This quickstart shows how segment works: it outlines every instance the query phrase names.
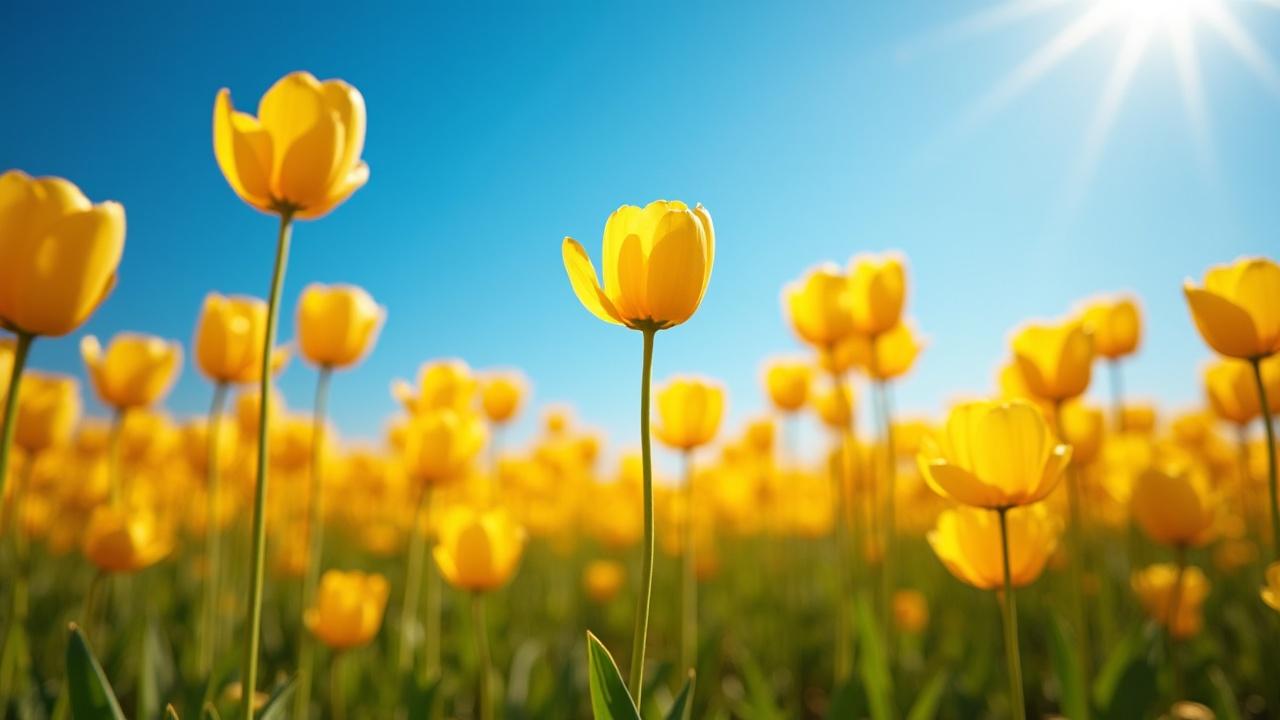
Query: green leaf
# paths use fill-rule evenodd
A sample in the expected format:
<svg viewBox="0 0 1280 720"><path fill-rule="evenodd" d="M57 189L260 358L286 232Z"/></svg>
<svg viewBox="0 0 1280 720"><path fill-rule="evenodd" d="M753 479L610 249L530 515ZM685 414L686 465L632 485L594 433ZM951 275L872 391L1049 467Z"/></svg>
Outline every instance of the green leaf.
<svg viewBox="0 0 1280 720"><path fill-rule="evenodd" d="M951 675L945 667L935 673L918 695L907 715L907 720L935 720Z"/></svg>
<svg viewBox="0 0 1280 720"><path fill-rule="evenodd" d="M1144 711L1124 716L1125 709L1138 706L1144 709L1156 698L1156 670L1148 660L1151 647L1158 637L1158 628L1151 623L1135 626L1115 648L1108 657L1095 679L1092 691L1094 702L1103 718L1128 718L1144 716ZM1138 694L1126 696L1127 692Z"/></svg>
<svg viewBox="0 0 1280 720"><path fill-rule="evenodd" d="M1212 704L1216 717L1220 720L1241 720L1240 707L1235 694L1225 674L1220 667L1215 665L1210 669L1208 674L1212 691Z"/></svg>
<svg viewBox="0 0 1280 720"><path fill-rule="evenodd" d="M892 679L889 672L887 659L882 643L881 629L877 625L870 603L865 596L860 596L855 604L856 622L861 650L860 672L867 698L868 707L872 720L890 720L895 714Z"/></svg>
<svg viewBox="0 0 1280 720"><path fill-rule="evenodd" d="M692 700L696 678L695 672L691 670L681 690L672 704L666 716L666 720L690 720L692 711Z"/></svg>
<svg viewBox="0 0 1280 720"><path fill-rule="evenodd" d="M594 720L640 720L640 715L630 694L611 655L595 635L587 631L590 697Z"/></svg>
<svg viewBox="0 0 1280 720"><path fill-rule="evenodd" d="M786 717L785 712L778 706L773 686L768 676L748 650L744 646L735 651L734 656L741 670L746 693L746 701L737 713L746 720L780 720Z"/></svg>
<svg viewBox="0 0 1280 720"><path fill-rule="evenodd" d="M72 717L85 720L126 720L124 715L99 663L80 629L72 623L66 657L68 686L71 704Z"/></svg>
<svg viewBox="0 0 1280 720"><path fill-rule="evenodd" d="M297 683L295 677L278 687L273 693L258 715L259 720L286 720L289 716L290 707Z"/></svg>
<svg viewBox="0 0 1280 720"><path fill-rule="evenodd" d="M1073 633L1059 612L1054 611L1050 613L1049 634L1052 662L1060 688L1062 713L1069 718L1083 718L1089 715L1088 699L1081 673L1081 668Z"/></svg>

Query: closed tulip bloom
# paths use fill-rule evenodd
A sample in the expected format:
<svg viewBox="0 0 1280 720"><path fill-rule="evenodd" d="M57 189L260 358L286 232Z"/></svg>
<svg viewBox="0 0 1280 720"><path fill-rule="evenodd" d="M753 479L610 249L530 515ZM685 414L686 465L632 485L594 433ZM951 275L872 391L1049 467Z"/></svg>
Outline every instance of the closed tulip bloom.
<svg viewBox="0 0 1280 720"><path fill-rule="evenodd" d="M213 120L215 157L224 176L241 200L266 213L290 212L296 218L311 219L324 216L368 181L369 168L361 158L365 139L366 121L364 98L355 88L340 80L319 81L307 72L294 72L280 79L262 96L256 117L233 109L229 89L221 89L216 97Z"/></svg>
<svg viewBox="0 0 1280 720"><path fill-rule="evenodd" d="M18 398L18 405L14 440L16 445L31 455L53 447L69 444L81 411L79 384L74 378L58 375L29 372L24 375Z"/></svg>
<svg viewBox="0 0 1280 720"><path fill-rule="evenodd" d="M714 230L710 214L700 204L691 209L684 202L657 200L642 208L625 204L609 216L605 226L602 257L603 287L590 259L580 243L566 236L562 248L563 261L575 294L586 309L603 321L636 329L664 329L686 322L697 309L705 293L713 267L715 251Z"/></svg>
<svg viewBox="0 0 1280 720"><path fill-rule="evenodd" d="M1130 500L1133 519L1155 542L1176 546L1198 546L1207 543L1215 534L1220 500L1211 487L1208 475L1202 468L1191 462L1165 460L1147 469L1136 477Z"/></svg>
<svg viewBox="0 0 1280 720"><path fill-rule="evenodd" d="M999 589L1003 584L1001 539L998 515L977 508L953 508L940 513L935 529L928 533L927 540L937 556L955 577L976 588L988 590ZM1012 587L1021 587L1029 584L1039 577L1046 563L1057 547L1061 526L1043 505L1009 511L1007 517L1009 560Z"/></svg>
<svg viewBox="0 0 1280 720"><path fill-rule="evenodd" d="M267 312L267 304L260 299L242 296L225 296L211 292L205 299L197 325L193 348L197 368L209 379L217 383L250 383L260 380L262 348L265 340ZM272 355L273 374L278 374L288 361L290 355L282 348L277 348Z"/></svg>
<svg viewBox="0 0 1280 720"><path fill-rule="evenodd" d="M903 589L895 592L892 598L892 611L895 627L904 632L912 634L919 633L927 628L929 620L929 608L926 596L918 590Z"/></svg>
<svg viewBox="0 0 1280 720"><path fill-rule="evenodd" d="M471 410L477 387L477 381L467 363L456 359L446 359L424 363L419 370L417 390L407 382L398 379L392 383L392 395L403 404L411 414L439 409L450 409L460 412Z"/></svg>
<svg viewBox="0 0 1280 720"><path fill-rule="evenodd" d="M1082 401L1074 401L1063 406L1061 417L1062 429L1064 436L1063 440L1071 446L1073 460L1082 465L1092 462L1098 455L1101 448L1105 425L1104 414L1100 408L1087 404Z"/></svg>
<svg viewBox="0 0 1280 720"><path fill-rule="evenodd" d="M112 201L93 205L74 184L60 178L33 178L13 169L0 176L0 327L28 335L63 336L75 330L94 312L114 286L125 240L125 213L122 206Z"/></svg>
<svg viewBox="0 0 1280 720"><path fill-rule="evenodd" d="M172 548L171 538L162 529L152 513L108 504L99 506L94 509L85 528L82 550L85 556L104 573L130 573L150 567L168 555Z"/></svg>
<svg viewBox="0 0 1280 720"><path fill-rule="evenodd" d="M297 335L300 352L309 362L322 367L343 368L352 366L368 354L374 344L385 315L385 310L363 289L350 285L331 285L311 284L304 289L299 302L297 322Z"/></svg>
<svg viewBox="0 0 1280 720"><path fill-rule="evenodd" d="M832 429L841 429L847 427L851 421L854 405L852 390L846 385L828 387L814 394L812 401L815 412L824 425Z"/></svg>
<svg viewBox="0 0 1280 720"><path fill-rule="evenodd" d="M873 337L860 334L852 336L841 343L841 347L849 355L852 365L863 368L871 379L881 381L891 380L902 376L910 371L923 348L923 344L909 321L903 321Z"/></svg>
<svg viewBox="0 0 1280 720"><path fill-rule="evenodd" d="M1114 360L1134 353L1139 345L1141 337L1141 315L1137 304L1132 298L1120 297L1116 298L1100 298L1090 301L1085 307L1082 314L1082 325L1093 341L1094 351L1100 356Z"/></svg>
<svg viewBox="0 0 1280 720"><path fill-rule="evenodd" d="M657 423L654 431L659 440L670 447L681 450L690 450L711 442L717 433L723 414L725 401L723 388L717 384L703 379L690 377L676 377L657 391Z"/></svg>
<svg viewBox="0 0 1280 720"><path fill-rule="evenodd" d="M1280 295L1280 265L1266 258L1242 258L1230 265L1215 266L1206 273L1202 287L1198 287L1189 279L1184 282L1184 290L1194 322L1201 336L1210 347L1221 355L1241 359L1258 359L1280 352L1280 304L1275 301Z"/></svg>
<svg viewBox="0 0 1280 720"><path fill-rule="evenodd" d="M1150 435L1155 431L1157 420L1157 411L1155 407L1149 404L1128 404L1121 409L1122 417L1122 426L1125 432Z"/></svg>
<svg viewBox="0 0 1280 720"><path fill-rule="evenodd" d="M1197 566L1185 567L1180 574L1177 567L1170 563L1158 563L1134 572L1131 578L1131 584L1143 608L1152 619L1166 627L1173 637L1181 639L1195 636L1203 626L1202 607L1211 587L1205 575ZM1177 617L1169 618L1175 611ZM1174 611L1175 594L1177 606Z"/></svg>
<svg viewBox="0 0 1280 720"><path fill-rule="evenodd" d="M182 348L178 343L147 335L128 333L121 333L112 339L105 353L96 337L87 335L81 342L81 352L94 388L100 399L109 406L119 409L150 406L160 401L170 390L181 368Z"/></svg>
<svg viewBox="0 0 1280 720"><path fill-rule="evenodd" d="M778 410L788 413L795 412L803 408L808 399L813 377L813 366L802 360L778 359L768 362L764 372L764 385L771 402Z"/></svg>
<svg viewBox="0 0 1280 720"><path fill-rule="evenodd" d="M484 425L474 413L462 413L446 408L420 413L411 419L405 435L404 462L410 475L430 485L440 484L458 477L484 446L486 435Z"/></svg>
<svg viewBox="0 0 1280 720"><path fill-rule="evenodd" d="M854 331L851 291L849 281L834 264L824 264L810 271L804 278L787 286L783 291L783 306L792 328L802 341L820 349L830 349Z"/></svg>
<svg viewBox="0 0 1280 720"><path fill-rule="evenodd" d="M1260 403L1253 370L1248 363L1225 357L1214 362L1204 370L1203 383L1210 407L1219 418L1236 425L1247 425L1260 416ZM1262 375L1272 413L1280 413L1280 360L1272 358L1261 362Z"/></svg>
<svg viewBox="0 0 1280 720"><path fill-rule="evenodd" d="M1029 391L1039 399L1050 401L1062 401L1082 395L1089 385L1093 360L1092 342L1078 322L1069 321L1053 325L1028 325L1017 332L1012 342L1015 359Z"/></svg>
<svg viewBox="0 0 1280 720"><path fill-rule="evenodd" d="M366 645L376 636L381 626L389 592L389 585L385 577L377 573L368 574L357 571L347 572L328 569L321 578L314 605L305 610L303 620L307 629L332 650L345 650Z"/></svg>
<svg viewBox="0 0 1280 720"><path fill-rule="evenodd" d="M589 598L600 605L610 602L618 593L624 585L626 580L626 573L624 567L616 561L600 560L593 560L585 567L583 573L583 586Z"/></svg>
<svg viewBox="0 0 1280 720"><path fill-rule="evenodd" d="M888 331L899 323L905 302L906 284L905 261L899 253L886 253L882 255L859 254L851 260L848 279L854 328L860 334L874 336Z"/></svg>
<svg viewBox="0 0 1280 720"><path fill-rule="evenodd" d="M480 379L480 405L487 419L493 424L504 424L513 419L519 410L527 390L527 383L519 372L490 372Z"/></svg>
<svg viewBox="0 0 1280 720"><path fill-rule="evenodd" d="M934 490L965 505L990 509L1006 508L1034 503L1046 497L1057 484L1071 455L1069 446L1058 444L1042 413L1031 403L1020 399L1006 402L974 401L961 404L952 409L945 425L936 438L926 439L918 459L922 474Z"/></svg>
<svg viewBox="0 0 1280 720"><path fill-rule="evenodd" d="M469 507L457 506L449 510L441 520L438 542L433 551L435 561L446 581L458 589L474 592L491 591L504 585L514 574L522 554L525 537L523 529L513 521L507 513L499 509L477 511Z"/></svg>
<svg viewBox="0 0 1280 720"><path fill-rule="evenodd" d="M1269 563L1265 573L1265 584L1261 591L1261 597L1267 605L1278 612L1280 612L1280 561Z"/></svg>

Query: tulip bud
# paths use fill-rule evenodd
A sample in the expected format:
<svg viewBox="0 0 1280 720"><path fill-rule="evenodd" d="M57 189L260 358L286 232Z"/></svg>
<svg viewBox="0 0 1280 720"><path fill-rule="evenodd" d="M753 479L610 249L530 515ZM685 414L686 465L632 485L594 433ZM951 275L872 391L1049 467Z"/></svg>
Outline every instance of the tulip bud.
<svg viewBox="0 0 1280 720"><path fill-rule="evenodd" d="M385 315L385 310L377 304L367 292L356 286L310 284L303 292L299 302L296 333L301 354L310 362L320 367L347 368L359 362L372 348Z"/></svg>
<svg viewBox="0 0 1280 720"><path fill-rule="evenodd" d="M376 635L381 626L389 591L389 583L381 574L367 574L358 571L346 572L328 569L321 578L314 605L304 611L304 623L308 630L332 650L344 650L368 644Z"/></svg>
<svg viewBox="0 0 1280 720"><path fill-rule="evenodd" d="M137 407L146 407L156 404L169 392L181 369L182 349L178 343L147 335L123 333L113 338L105 353L96 337L87 335L81 342L81 352L95 390L104 403L119 410Z"/></svg>
<svg viewBox="0 0 1280 720"><path fill-rule="evenodd" d="M526 391L526 382L518 372L493 372L483 377L480 382L481 407L490 422L498 425L508 423L519 410Z"/></svg>
<svg viewBox="0 0 1280 720"><path fill-rule="evenodd" d="M1215 266L1206 273L1202 287L1195 286L1189 278L1184 283L1184 292L1195 324L1205 342L1218 353L1228 357L1251 360L1263 358L1280 352L1280 306L1274 299L1280 296L1280 265L1267 258L1242 258L1230 265Z"/></svg>
<svg viewBox="0 0 1280 720"><path fill-rule="evenodd" d="M33 455L53 447L67 444L70 440L80 414L81 408L78 382L70 377L30 372L24 374L18 397L18 405L14 440L17 446Z"/></svg>
<svg viewBox="0 0 1280 720"><path fill-rule="evenodd" d="M1100 298L1090 301L1083 310L1081 319L1084 329L1092 338L1094 350L1099 356L1113 360L1132 354L1137 350L1141 337L1141 316L1136 302L1132 298L1122 297L1118 298Z"/></svg>
<svg viewBox="0 0 1280 720"><path fill-rule="evenodd" d="M665 444L675 449L688 451L712 441L718 430L724 409L724 391L718 384L699 378L676 377L659 389L656 396L658 422L655 428L655 435Z"/></svg>
<svg viewBox="0 0 1280 720"><path fill-rule="evenodd" d="M432 553L442 575L453 587L473 592L491 591L505 584L515 572L522 553L525 537L524 531L502 510L477 511L467 507L457 506L446 512L439 529L439 541Z"/></svg>
<svg viewBox="0 0 1280 720"><path fill-rule="evenodd" d="M861 335L876 336L889 330L899 323L905 302L906 282L904 260L898 253L887 253L880 256L865 254L855 256L850 263L849 280L852 316L855 330Z"/></svg>

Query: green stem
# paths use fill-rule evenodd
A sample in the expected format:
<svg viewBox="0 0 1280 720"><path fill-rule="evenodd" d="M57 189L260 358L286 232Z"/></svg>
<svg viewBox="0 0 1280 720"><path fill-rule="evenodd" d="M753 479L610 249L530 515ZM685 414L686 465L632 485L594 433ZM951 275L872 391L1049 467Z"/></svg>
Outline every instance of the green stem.
<svg viewBox="0 0 1280 720"><path fill-rule="evenodd" d="M896 488L897 462L889 385L888 381L881 380L876 383L877 406L882 428L885 462L884 534L881 567L881 619L883 631L885 635L884 650L891 658L894 647L891 605L896 582L894 574L894 560L897 540L896 535Z"/></svg>
<svg viewBox="0 0 1280 720"><path fill-rule="evenodd" d="M1273 558L1280 559L1280 501L1277 496L1277 460L1274 427L1261 366L1262 358L1253 358L1251 362L1253 369L1260 402L1260 406L1265 432L1268 462L1269 505L1273 545Z"/></svg>
<svg viewBox="0 0 1280 720"><path fill-rule="evenodd" d="M1008 677L1010 685L1010 700L1012 717L1016 720L1025 720L1026 716L1020 658L1016 604L1011 576L1007 523L1008 508L996 509L999 519L1001 541L1003 572L1003 601L1001 605L1003 617Z"/></svg>
<svg viewBox="0 0 1280 720"><path fill-rule="evenodd" d="M848 484L844 476L845 470L853 466L854 432L852 425L852 408L845 407L841 411L849 414L849 421L838 433L838 446L832 466L834 513L834 537L837 580L834 586L835 593L836 627L834 668L835 686L841 687L852 673L853 656L852 637L852 623L848 605L852 592L851 584L856 583L854 562L850 558L851 544L849 520L857 510L850 512L851 499L846 492ZM846 380L843 373L835 372L831 378L839 399L844 404Z"/></svg>
<svg viewBox="0 0 1280 720"><path fill-rule="evenodd" d="M260 382L257 473L253 511L252 557L248 600L249 612L248 637L245 646L244 671L242 686L241 719L252 720L256 714L253 701L256 688L262 615L263 592L265 579L266 503L268 480L268 453L272 356L279 312L279 302L288 257L293 210L285 209L281 213L274 270L268 304L267 323L263 350Z"/></svg>
<svg viewBox="0 0 1280 720"><path fill-rule="evenodd" d="M1170 602L1165 618L1166 636L1168 640L1168 647L1169 663L1173 680L1173 695L1172 702L1177 702L1183 698L1182 678L1176 651L1177 647L1176 625L1179 608L1182 598L1182 587L1186 564L1187 549L1185 545L1178 545L1175 550L1176 560L1176 569L1174 585L1171 591Z"/></svg>
<svg viewBox="0 0 1280 720"><path fill-rule="evenodd" d="M309 511L308 523L309 539L307 554L307 568L303 579L302 596L302 608L310 608L313 604L320 577L324 545L323 506L323 484L322 467L327 400L332 368L328 366L321 366L318 373L314 399L311 444ZM316 639L308 633L304 633L299 646L297 695L295 699L295 715L301 720L309 718L309 711Z"/></svg>
<svg viewBox="0 0 1280 720"><path fill-rule="evenodd" d="M641 386L640 421L643 483L644 542L642 559L641 584L635 621L630 669L629 688L636 705L640 706L643 687L644 663L652 588L655 546L650 427L650 399L652 358L656 328L645 328L643 332L643 356Z"/></svg>
<svg viewBox="0 0 1280 720"><path fill-rule="evenodd" d="M1252 478L1247 423L1241 423L1236 426L1237 436L1237 456L1239 479L1238 486L1241 518L1244 524L1246 539L1254 540L1256 534L1253 519L1253 508L1250 499Z"/></svg>
<svg viewBox="0 0 1280 720"><path fill-rule="evenodd" d="M1083 579L1086 548L1084 544L1080 490L1079 466L1071 461L1065 469L1065 480L1067 487L1070 544L1069 563L1072 591L1072 607L1073 623L1077 633L1078 658L1079 670L1085 687L1090 687L1092 659L1089 629L1085 613L1084 584ZM1055 429L1060 442L1066 442L1062 418L1062 401L1054 405ZM1080 720L1089 720L1087 716Z"/></svg>
<svg viewBox="0 0 1280 720"><path fill-rule="evenodd" d="M411 669L414 645L414 638L411 631L413 619L418 609L426 547L426 538L421 528L430 500L430 488L426 487L422 492L414 516L409 540L410 541L403 602L401 608L398 659L399 669L402 674Z"/></svg>
<svg viewBox="0 0 1280 720"><path fill-rule="evenodd" d="M480 720L493 720L492 687L492 681L493 669L485 616L484 597L481 593L473 593L471 599L472 618L479 663L478 672L478 682L479 716Z"/></svg>
<svg viewBox="0 0 1280 720"><path fill-rule="evenodd" d="M118 506L122 499L123 492L121 478L121 446L124 426L127 414L127 408L117 408L113 415L108 441L108 465L109 499L112 506Z"/></svg>
<svg viewBox="0 0 1280 720"><path fill-rule="evenodd" d="M443 623L443 590L441 577L433 562L425 562L426 577L425 608L426 620L424 627L424 658L423 673L425 678L432 679L439 677L442 671L441 658Z"/></svg>
<svg viewBox="0 0 1280 720"><path fill-rule="evenodd" d="M207 677L212 670L214 657L217 651L216 642L219 587L221 568L221 545L219 537L218 514L220 492L220 448L221 420L228 388L227 383L219 382L215 386L206 428L206 536L205 540L206 566L203 629L199 639L198 666L200 677Z"/></svg>
<svg viewBox="0 0 1280 720"><path fill-rule="evenodd" d="M1109 370L1110 386L1112 397L1112 405L1113 419L1117 432L1126 432L1123 398L1123 380L1120 360L1116 358L1109 361Z"/></svg>
<svg viewBox="0 0 1280 720"><path fill-rule="evenodd" d="M3 420L0 420L0 469L0 498L4 497L5 484L8 476L10 452L14 437L21 379L35 335L19 332L17 336L13 364L5 397L3 413Z"/></svg>
<svg viewBox="0 0 1280 720"><path fill-rule="evenodd" d="M681 669L697 668L697 601L698 593L696 572L694 523L693 510L694 505L692 451L686 450L683 454L684 479L683 492L685 502L683 550L682 561L682 588Z"/></svg>
<svg viewBox="0 0 1280 720"><path fill-rule="evenodd" d="M346 705L344 687L344 677L343 673L345 652L338 650L333 653L330 662L330 676L329 680L330 702L330 716L335 720L345 720L346 714ZM306 720L306 715L298 716L298 720Z"/></svg>

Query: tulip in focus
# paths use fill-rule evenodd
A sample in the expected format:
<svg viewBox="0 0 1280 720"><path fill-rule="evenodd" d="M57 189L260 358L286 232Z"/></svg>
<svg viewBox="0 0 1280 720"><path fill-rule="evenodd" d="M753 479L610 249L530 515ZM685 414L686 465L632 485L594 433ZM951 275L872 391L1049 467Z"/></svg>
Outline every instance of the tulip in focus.
<svg viewBox="0 0 1280 720"><path fill-rule="evenodd" d="M362 360L371 350L385 317L385 312L364 289L350 285L324 285L313 283L305 288L299 300L296 330L300 354L313 365L330 368L348 368Z"/></svg>
<svg viewBox="0 0 1280 720"><path fill-rule="evenodd" d="M306 609L303 618L306 628L332 650L346 650L368 644L377 634L381 626L389 591L388 581L380 574L367 574L357 571L348 572L329 570L322 575L314 605Z"/></svg>
<svg viewBox="0 0 1280 720"><path fill-rule="evenodd" d="M1195 324L1205 342L1219 354L1238 359L1257 360L1280 352L1280 306L1275 299L1280 296L1280 265L1266 258L1243 258L1230 265L1216 266L1207 271L1202 286L1197 286L1189 279L1184 282L1184 292Z"/></svg>
<svg viewBox="0 0 1280 720"><path fill-rule="evenodd" d="M182 364L182 347L177 343L152 336L132 333L121 333L112 339L105 352L95 336L86 336L81 343L81 352L96 393L105 404L119 410L155 405L166 395L176 380Z"/></svg>

